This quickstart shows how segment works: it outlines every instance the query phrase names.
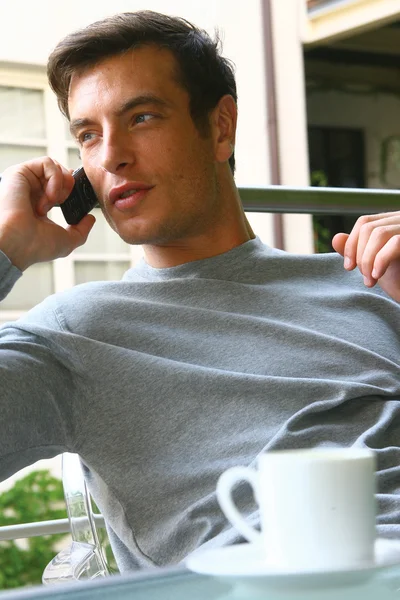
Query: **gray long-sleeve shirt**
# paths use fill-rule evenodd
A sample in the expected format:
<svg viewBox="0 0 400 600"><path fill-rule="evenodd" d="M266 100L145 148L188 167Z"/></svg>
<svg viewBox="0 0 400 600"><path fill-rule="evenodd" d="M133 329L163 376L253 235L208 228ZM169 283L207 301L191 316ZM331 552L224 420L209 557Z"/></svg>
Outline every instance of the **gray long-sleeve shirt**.
<svg viewBox="0 0 400 600"><path fill-rule="evenodd" d="M64 451L80 453L90 489L108 524L113 547L120 569L177 563L194 549L215 537L214 544L233 541L236 537L217 505L214 488L221 471L236 464L253 465L259 452L275 449L311 447L321 445L365 445L377 451L379 496L378 526L380 535L400 537L400 306L376 287L371 290L364 287L359 271L346 272L338 255L297 256L270 249L257 238L219 256L166 269L154 269L142 262L117 282L92 282L46 299L23 318L0 329L0 406L3 426L0 441L0 479L28 464ZM0 292L3 298L20 274L0 252ZM238 488L237 501L253 522L258 518L247 486Z"/></svg>

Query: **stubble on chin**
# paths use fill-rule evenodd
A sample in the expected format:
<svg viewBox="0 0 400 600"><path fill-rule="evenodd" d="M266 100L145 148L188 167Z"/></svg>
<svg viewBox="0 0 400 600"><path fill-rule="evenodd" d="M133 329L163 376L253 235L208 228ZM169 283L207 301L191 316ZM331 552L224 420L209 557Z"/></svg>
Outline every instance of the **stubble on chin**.
<svg viewBox="0 0 400 600"><path fill-rule="evenodd" d="M178 245L192 238L200 236L212 227L217 216L219 204L218 199L220 192L220 186L212 165L208 164L203 171L198 171L192 178L185 173L176 173L169 187L180 191L177 196L163 198L164 212L157 215L158 211L150 208L146 219L144 210L143 215L136 217L122 216L120 223L116 223L106 209L102 207L103 214L107 222L125 243L130 245L157 246Z"/></svg>

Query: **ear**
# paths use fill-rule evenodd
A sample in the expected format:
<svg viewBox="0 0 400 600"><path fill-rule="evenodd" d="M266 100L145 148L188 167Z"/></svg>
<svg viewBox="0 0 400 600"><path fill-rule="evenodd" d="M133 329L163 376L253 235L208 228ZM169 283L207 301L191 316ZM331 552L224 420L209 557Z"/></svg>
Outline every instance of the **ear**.
<svg viewBox="0 0 400 600"><path fill-rule="evenodd" d="M237 107L235 101L231 95L224 95L219 101L212 114L212 125L214 146L215 158L217 162L224 162L228 161L234 151L235 138L237 118Z"/></svg>

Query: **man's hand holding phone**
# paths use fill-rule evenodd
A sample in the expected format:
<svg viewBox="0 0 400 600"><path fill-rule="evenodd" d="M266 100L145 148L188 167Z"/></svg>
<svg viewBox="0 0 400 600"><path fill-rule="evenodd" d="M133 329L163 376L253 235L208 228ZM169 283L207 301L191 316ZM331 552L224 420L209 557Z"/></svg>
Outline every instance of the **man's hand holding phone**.
<svg viewBox="0 0 400 600"><path fill-rule="evenodd" d="M48 219L47 214L54 206L62 204L69 196L74 186L75 180L71 173L56 161L48 157L41 157L10 167L3 172L0 184L0 248L17 268L23 271L33 264L67 256L76 248L84 244L95 221L95 216L87 214L77 224L69 225L65 228Z"/></svg>

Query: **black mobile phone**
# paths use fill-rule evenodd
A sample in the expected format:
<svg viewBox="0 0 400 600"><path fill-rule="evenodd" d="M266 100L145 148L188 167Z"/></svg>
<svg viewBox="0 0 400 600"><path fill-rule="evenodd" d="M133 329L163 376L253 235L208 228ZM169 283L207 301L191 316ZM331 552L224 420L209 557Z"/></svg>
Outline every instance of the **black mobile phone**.
<svg viewBox="0 0 400 600"><path fill-rule="evenodd" d="M65 219L68 224L76 224L87 214L94 208L99 206L97 197L82 166L71 173L75 179L75 184L71 193L65 201L60 205Z"/></svg>

